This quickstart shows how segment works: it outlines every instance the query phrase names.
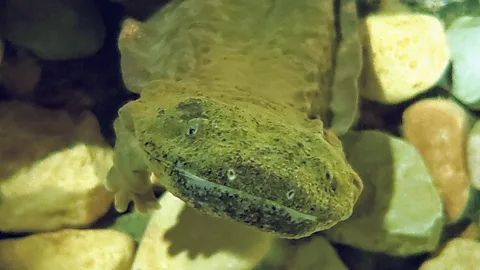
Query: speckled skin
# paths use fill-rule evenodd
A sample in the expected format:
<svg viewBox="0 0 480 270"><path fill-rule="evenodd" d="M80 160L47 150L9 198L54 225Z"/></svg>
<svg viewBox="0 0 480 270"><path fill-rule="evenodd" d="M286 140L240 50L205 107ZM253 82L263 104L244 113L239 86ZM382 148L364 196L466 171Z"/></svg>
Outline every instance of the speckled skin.
<svg viewBox="0 0 480 270"><path fill-rule="evenodd" d="M304 0L294 1L276 1L275 7L262 1L205 1L187 0L175 2L165 10L165 14L153 19L161 25L162 19L180 17L183 23L191 21L206 26L200 31L176 33L189 35L192 40L201 40L198 44L202 52L193 68L179 69L181 61L170 60L178 77L161 76L142 87L140 99L129 103L120 109L115 125L117 137L114 166L105 185L116 193L116 208L123 212L132 199L142 212L157 206L148 172L152 172L168 190L191 206L214 216L232 219L286 238L299 238L330 227L350 216L354 205L363 187L362 182L346 161L341 144L335 136L324 129L319 118L324 110L322 98L327 96L312 77L328 77L331 61L319 58L319 50L324 49L328 58L333 49L324 44L332 36L320 31L332 26L333 20L327 8L333 8L329 1ZM258 28L243 28L238 23L241 15L247 16L249 10ZM312 31L311 24L321 25ZM312 96L308 89L317 89ZM260 30L268 29L269 36ZM191 14L189 8L196 9Z"/></svg>

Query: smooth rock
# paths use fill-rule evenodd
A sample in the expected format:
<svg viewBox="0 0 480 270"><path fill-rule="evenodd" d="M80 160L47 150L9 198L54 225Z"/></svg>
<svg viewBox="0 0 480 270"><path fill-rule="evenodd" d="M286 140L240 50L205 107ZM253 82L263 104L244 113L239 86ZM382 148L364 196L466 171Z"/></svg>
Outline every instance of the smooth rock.
<svg viewBox="0 0 480 270"><path fill-rule="evenodd" d="M105 30L101 16L95 5L94 1L84 0L50 0L46 1L26 0L6 0L1 10L0 8L0 31L6 39L19 46L29 49L39 57L45 60L63 60L79 58L89 56L97 52L103 44L105 34Z"/></svg>
<svg viewBox="0 0 480 270"><path fill-rule="evenodd" d="M427 169L414 146L402 140L378 131L365 131L360 133L350 132L341 138L348 160L354 169L364 181L364 190L358 201L350 218L328 230L324 232L329 240L351 246L368 251L385 253L390 255L403 256L436 250L443 227L443 210L440 197L433 184Z"/></svg>
<svg viewBox="0 0 480 270"><path fill-rule="evenodd" d="M467 153L468 167L470 179L472 185L475 189L480 190L480 121L477 121L473 126L469 133L467 145Z"/></svg>
<svg viewBox="0 0 480 270"><path fill-rule="evenodd" d="M5 60L0 70L0 76L5 88L5 91L9 98L16 99L30 100L34 99L36 88L41 79L42 69L40 62L36 57L22 49L17 49L15 57L10 57Z"/></svg>
<svg viewBox="0 0 480 270"><path fill-rule="evenodd" d="M423 263L419 270L478 270L480 266L480 242L475 241L467 239L460 238L456 238L449 241L439 254L435 257L430 259Z"/></svg>
<svg viewBox="0 0 480 270"><path fill-rule="evenodd" d="M0 108L0 231L17 232L30 232L49 231L67 227L89 226L108 211L114 196L104 188L103 183L107 173L112 164L113 154L111 147L106 144L100 132L97 121L91 113L86 113L78 119L73 119L64 111L43 109L23 102L2 102Z"/></svg>
<svg viewBox="0 0 480 270"><path fill-rule="evenodd" d="M135 251L135 242L129 237L119 232L108 230L76 230L69 229L56 232L36 234L18 239L0 240L0 269L4 270L98 270L130 270Z"/></svg>
<svg viewBox="0 0 480 270"><path fill-rule="evenodd" d="M439 20L432 16L417 14L402 13L398 14L384 14L380 13L367 16L362 22L359 29L364 49L364 64L360 90L361 96L367 99L388 104L394 104L408 100L432 87L441 77L449 62L449 52L446 38L442 24Z"/></svg>
<svg viewBox="0 0 480 270"><path fill-rule="evenodd" d="M453 78L451 93L468 107L475 110L480 109L480 58L478 53L478 49L480 45L480 17L461 17L454 21L447 31L448 42L451 53L451 57L453 64L453 68L452 72Z"/></svg>
<svg viewBox="0 0 480 270"><path fill-rule="evenodd" d="M324 237L316 236L304 242L299 243L292 257L287 259L286 269L305 270L317 269L340 270L347 270L348 268L343 264L336 251L328 241Z"/></svg>
<svg viewBox="0 0 480 270"><path fill-rule="evenodd" d="M408 107L403 114L403 123L404 137L413 144L422 157L428 169L436 188L441 195L448 222L455 222L471 214L475 207L470 207L471 203L476 203L476 192L471 191L466 154L467 139L472 123L472 117L461 107L451 100L440 98L432 98L419 101Z"/></svg>
<svg viewBox="0 0 480 270"><path fill-rule="evenodd" d="M187 270L199 270L252 269L270 249L274 236L235 222L211 217L185 205L183 201L166 192L160 200L161 209L155 211L139 246L132 269L153 270L164 269Z"/></svg>

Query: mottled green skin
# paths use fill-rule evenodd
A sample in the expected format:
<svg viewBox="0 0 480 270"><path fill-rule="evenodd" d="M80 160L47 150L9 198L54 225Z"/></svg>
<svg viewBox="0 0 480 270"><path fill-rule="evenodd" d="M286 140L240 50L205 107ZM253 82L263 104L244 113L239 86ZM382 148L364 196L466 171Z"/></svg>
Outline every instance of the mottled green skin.
<svg viewBox="0 0 480 270"><path fill-rule="evenodd" d="M141 98L122 107L115 125L117 139L114 165L106 185L116 193L116 207L121 211L125 210L129 201L133 200L139 209L144 211L157 206L147 172L153 172L168 190L191 206L211 215L235 220L275 234L280 237L299 238L330 227L351 215L353 206L362 189L362 182L346 161L341 145L334 135L325 131L320 120L309 120L307 114L312 115L313 105L307 110L301 110L304 103L295 99L301 89L312 84L309 73L320 72L315 63L314 51L302 50L287 55L277 43L293 42L291 32L278 30L266 44L262 35L257 36L259 46L251 47L252 35L246 41L241 33L236 33L236 23L225 21L217 29L213 20L208 22L209 15L202 16L201 8L190 18L183 18L183 22L193 18L209 24L210 31L223 38L205 39L204 46L208 45L199 67L183 73L174 80L164 77L146 84L141 90ZM319 1L301 0L294 6L304 8L306 19L299 22L310 23L312 18L322 14L308 12ZM222 18L237 14L242 9L225 9ZM255 10L255 1L235 1L251 7L243 11ZM205 1L204 6L212 7L213 3L233 3L225 1ZM182 1L198 7L200 2L191 0ZM277 1L285 8L288 1ZM257 4L259 8L264 8L264 4ZM302 46L300 38L297 45ZM246 51L249 46L253 51Z"/></svg>

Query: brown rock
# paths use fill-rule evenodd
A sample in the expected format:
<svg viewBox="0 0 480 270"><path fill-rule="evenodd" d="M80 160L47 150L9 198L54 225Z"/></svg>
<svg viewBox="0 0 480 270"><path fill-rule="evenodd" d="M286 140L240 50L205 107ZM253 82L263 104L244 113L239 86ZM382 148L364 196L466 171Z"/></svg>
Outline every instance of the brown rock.
<svg viewBox="0 0 480 270"><path fill-rule="evenodd" d="M466 214L465 210L472 195L469 180L466 157L466 147L467 135L471 125L469 115L460 107L452 101L445 99L427 99L418 102L407 108L403 115L404 137L414 145L421 155L428 169L436 188L442 196L444 206L447 217L450 222L457 221Z"/></svg>

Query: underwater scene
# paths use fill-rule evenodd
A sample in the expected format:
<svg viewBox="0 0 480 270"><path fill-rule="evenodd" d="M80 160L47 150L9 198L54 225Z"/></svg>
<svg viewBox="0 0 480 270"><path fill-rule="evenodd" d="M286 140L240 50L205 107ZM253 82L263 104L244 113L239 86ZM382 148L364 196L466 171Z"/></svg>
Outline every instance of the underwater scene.
<svg viewBox="0 0 480 270"><path fill-rule="evenodd" d="M476 0L13 0L0 0L0 270L439 270L480 270L480 1Z"/></svg>

